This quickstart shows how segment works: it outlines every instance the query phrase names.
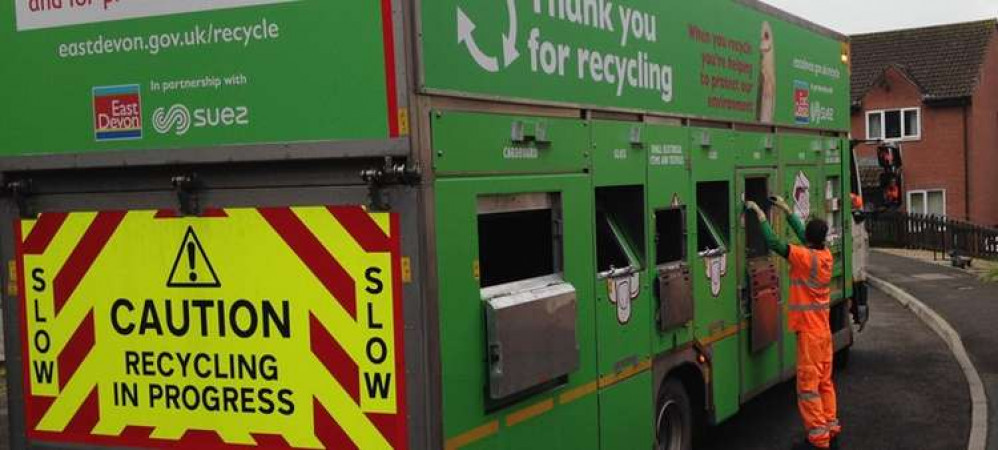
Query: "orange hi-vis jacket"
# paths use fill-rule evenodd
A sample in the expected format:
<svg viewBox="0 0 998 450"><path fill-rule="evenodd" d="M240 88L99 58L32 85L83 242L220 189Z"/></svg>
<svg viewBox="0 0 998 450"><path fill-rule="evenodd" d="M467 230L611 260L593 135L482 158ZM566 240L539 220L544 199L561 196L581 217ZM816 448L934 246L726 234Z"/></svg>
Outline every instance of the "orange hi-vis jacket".
<svg viewBox="0 0 998 450"><path fill-rule="evenodd" d="M830 286L832 275L833 257L829 249L816 250L797 245L790 245L788 258L791 267L790 272L789 328L796 332L817 332L830 333L829 317L830 309Z"/></svg>

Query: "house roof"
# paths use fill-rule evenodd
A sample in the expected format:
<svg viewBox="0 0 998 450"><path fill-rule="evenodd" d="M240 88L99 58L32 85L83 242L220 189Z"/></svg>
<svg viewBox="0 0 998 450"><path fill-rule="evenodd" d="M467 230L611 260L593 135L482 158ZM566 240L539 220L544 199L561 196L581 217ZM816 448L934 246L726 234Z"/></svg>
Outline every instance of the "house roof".
<svg viewBox="0 0 998 450"><path fill-rule="evenodd" d="M851 93L853 104L858 103L889 67L899 68L921 89L925 100L946 100L963 98L972 96L976 88L988 45L998 29L998 20L990 20L857 35L851 36L852 58L852 84Z"/></svg>

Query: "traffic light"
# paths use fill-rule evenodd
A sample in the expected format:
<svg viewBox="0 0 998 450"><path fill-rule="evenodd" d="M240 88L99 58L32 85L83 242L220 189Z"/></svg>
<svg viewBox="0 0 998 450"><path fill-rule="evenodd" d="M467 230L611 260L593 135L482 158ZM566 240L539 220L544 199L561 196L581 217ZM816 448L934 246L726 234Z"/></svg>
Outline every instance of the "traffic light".
<svg viewBox="0 0 998 450"><path fill-rule="evenodd" d="M878 162L883 171L880 177L880 187L883 194L883 204L886 208L895 210L901 208L903 204L904 192L904 182L902 170L903 166L902 153L900 145L896 143L881 143L877 149L877 156Z"/></svg>
<svg viewBox="0 0 998 450"><path fill-rule="evenodd" d="M884 143L878 146L877 153L878 161L881 168L883 168L886 173L900 173L903 166L903 164L900 145L893 143Z"/></svg>
<svg viewBox="0 0 998 450"><path fill-rule="evenodd" d="M883 205L890 209L897 209L901 207L903 203L903 176L899 173L888 173L886 172L880 175L880 187L883 194Z"/></svg>

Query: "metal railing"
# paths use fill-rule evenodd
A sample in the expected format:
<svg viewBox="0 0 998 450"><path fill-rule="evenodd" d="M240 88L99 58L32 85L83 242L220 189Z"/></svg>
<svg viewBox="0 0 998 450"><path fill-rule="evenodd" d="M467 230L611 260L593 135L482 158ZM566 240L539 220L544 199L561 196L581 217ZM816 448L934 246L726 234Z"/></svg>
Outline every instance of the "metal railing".
<svg viewBox="0 0 998 450"><path fill-rule="evenodd" d="M867 221L871 246L878 247L917 249L940 252L945 256L951 256L954 252L960 256L998 260L998 230L943 217L893 212L871 213Z"/></svg>

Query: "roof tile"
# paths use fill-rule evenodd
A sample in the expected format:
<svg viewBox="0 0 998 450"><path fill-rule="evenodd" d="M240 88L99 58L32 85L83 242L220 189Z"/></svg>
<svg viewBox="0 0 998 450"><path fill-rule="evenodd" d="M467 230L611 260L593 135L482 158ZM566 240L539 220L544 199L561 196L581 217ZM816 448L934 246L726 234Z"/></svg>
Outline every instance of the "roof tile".
<svg viewBox="0 0 998 450"><path fill-rule="evenodd" d="M859 102L888 66L900 66L920 86L926 99L941 100L973 96L989 42L998 30L998 20L990 20L858 35L851 36L852 56L852 83L851 94L853 102Z"/></svg>

